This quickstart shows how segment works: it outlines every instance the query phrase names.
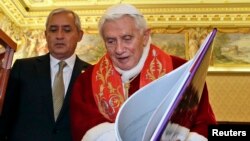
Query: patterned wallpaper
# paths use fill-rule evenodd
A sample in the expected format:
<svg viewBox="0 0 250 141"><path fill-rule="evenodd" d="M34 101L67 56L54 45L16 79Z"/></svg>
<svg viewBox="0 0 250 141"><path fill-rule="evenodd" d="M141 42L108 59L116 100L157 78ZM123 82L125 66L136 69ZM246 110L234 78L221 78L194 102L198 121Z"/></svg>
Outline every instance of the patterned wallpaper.
<svg viewBox="0 0 250 141"><path fill-rule="evenodd" d="M210 102L211 102L214 112L218 121L237 121L241 122L245 121L250 122L250 73L209 73L207 77L207 83L209 91Z"/></svg>

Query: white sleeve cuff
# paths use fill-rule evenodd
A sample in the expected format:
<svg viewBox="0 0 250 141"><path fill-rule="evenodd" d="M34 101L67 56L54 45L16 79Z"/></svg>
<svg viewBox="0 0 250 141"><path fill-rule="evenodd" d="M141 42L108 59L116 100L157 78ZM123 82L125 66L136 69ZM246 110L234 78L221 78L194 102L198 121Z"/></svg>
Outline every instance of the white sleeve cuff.
<svg viewBox="0 0 250 141"><path fill-rule="evenodd" d="M187 141L207 141L207 138L195 132L190 132L186 140Z"/></svg>
<svg viewBox="0 0 250 141"><path fill-rule="evenodd" d="M164 132L161 138L161 141L184 141L187 137L189 134L190 129L189 131L189 129L183 126L178 125L180 124L173 123L169 123L167 126L167 127Z"/></svg>
<svg viewBox="0 0 250 141"><path fill-rule="evenodd" d="M83 137L81 141L108 141L106 140L111 141L116 141L115 136L114 123L112 123L104 122L106 123L102 123L88 130L84 136Z"/></svg>

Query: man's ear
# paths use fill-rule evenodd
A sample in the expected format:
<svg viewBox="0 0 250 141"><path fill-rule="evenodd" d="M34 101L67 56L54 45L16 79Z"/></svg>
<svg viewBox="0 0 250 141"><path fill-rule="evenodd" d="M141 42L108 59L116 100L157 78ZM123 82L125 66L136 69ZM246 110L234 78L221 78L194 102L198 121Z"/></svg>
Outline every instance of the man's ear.
<svg viewBox="0 0 250 141"><path fill-rule="evenodd" d="M143 32L144 42L144 46L147 44L151 33L151 29L147 29Z"/></svg>
<svg viewBox="0 0 250 141"><path fill-rule="evenodd" d="M81 41L84 34L85 33L81 30L78 32L79 36L78 42L80 42Z"/></svg>
<svg viewBox="0 0 250 141"><path fill-rule="evenodd" d="M45 29L44 33L46 41L47 41L47 31Z"/></svg>

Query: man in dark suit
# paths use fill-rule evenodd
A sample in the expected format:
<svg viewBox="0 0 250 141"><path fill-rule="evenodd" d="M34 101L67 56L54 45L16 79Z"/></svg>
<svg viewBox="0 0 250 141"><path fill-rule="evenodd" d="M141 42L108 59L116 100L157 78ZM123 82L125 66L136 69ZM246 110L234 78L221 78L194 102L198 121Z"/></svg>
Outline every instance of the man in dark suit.
<svg viewBox="0 0 250 141"><path fill-rule="evenodd" d="M73 11L60 8L52 11L47 18L45 35L49 51L49 53L45 55L37 57L16 60L11 71L2 112L0 119L0 141L72 141L71 137L69 113L69 99L71 92L71 88L74 81L79 74L91 64L89 64L79 59L75 53L74 53L78 42L82 39L83 34L79 17ZM63 83L65 89L62 95L62 105L59 111L59 114L56 119L54 115L53 101L54 97L52 91L54 79L59 68L58 64L61 60L67 63L63 70Z"/></svg>

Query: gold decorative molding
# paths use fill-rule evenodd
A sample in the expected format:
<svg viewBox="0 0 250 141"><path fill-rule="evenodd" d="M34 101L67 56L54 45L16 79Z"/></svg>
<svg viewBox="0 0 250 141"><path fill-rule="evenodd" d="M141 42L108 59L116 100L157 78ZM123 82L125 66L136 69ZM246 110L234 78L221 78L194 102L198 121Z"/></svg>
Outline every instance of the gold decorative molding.
<svg viewBox="0 0 250 141"><path fill-rule="evenodd" d="M92 30L96 30L98 20L108 6L118 3L129 3L133 4L141 10L147 20L150 27L155 28L170 28L193 27L228 27L232 28L243 27L249 27L250 23L250 4L249 0L211 0L207 1L199 0L153 0L155 1L147 0L136 0L138 1L130 0L18 0L20 1L12 0L0 0L0 6L1 10L18 26L23 27L27 27L31 29L44 29L44 24L49 11L57 7L66 7L75 10L80 16L83 24L83 28L90 31Z"/></svg>

